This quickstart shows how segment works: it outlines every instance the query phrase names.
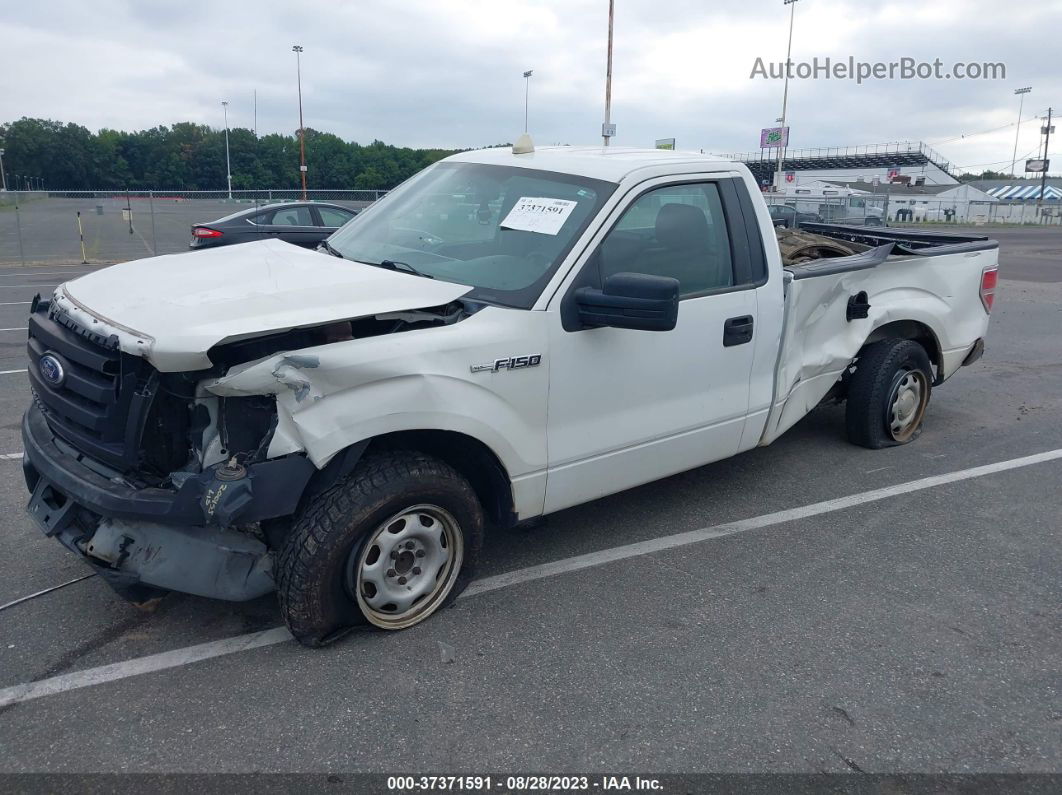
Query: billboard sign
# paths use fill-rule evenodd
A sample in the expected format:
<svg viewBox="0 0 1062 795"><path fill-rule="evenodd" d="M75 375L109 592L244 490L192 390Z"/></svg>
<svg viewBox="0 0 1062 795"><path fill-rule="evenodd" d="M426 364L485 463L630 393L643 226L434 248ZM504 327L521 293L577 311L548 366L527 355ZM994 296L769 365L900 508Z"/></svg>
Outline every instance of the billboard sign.
<svg viewBox="0 0 1062 795"><path fill-rule="evenodd" d="M670 150L675 150L675 138L667 138L665 139L656 139L655 144L655 149Z"/></svg>
<svg viewBox="0 0 1062 795"><path fill-rule="evenodd" d="M1033 173L1042 173L1048 171L1050 163L1050 161L1045 159L1028 159L1026 162L1025 171Z"/></svg>
<svg viewBox="0 0 1062 795"><path fill-rule="evenodd" d="M788 147L789 127L761 128L760 139L760 149Z"/></svg>

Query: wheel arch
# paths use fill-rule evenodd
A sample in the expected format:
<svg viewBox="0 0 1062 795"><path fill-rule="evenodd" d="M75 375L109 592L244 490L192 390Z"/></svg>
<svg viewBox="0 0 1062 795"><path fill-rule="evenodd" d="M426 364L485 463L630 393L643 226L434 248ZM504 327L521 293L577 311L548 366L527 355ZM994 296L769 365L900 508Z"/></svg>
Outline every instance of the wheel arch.
<svg viewBox="0 0 1062 795"><path fill-rule="evenodd" d="M467 479L475 492L488 518L501 527L511 527L517 520L511 478L500 458L489 446L477 438L461 432L435 429L410 429L390 432L356 442L337 453L327 465L316 473L303 492L302 505L352 472L363 457L369 452L398 449L419 451L445 461Z"/></svg>
<svg viewBox="0 0 1062 795"><path fill-rule="evenodd" d="M872 331L864 342L861 350L879 341L886 339L907 339L919 343L925 350L936 370L934 385L938 385L943 376L943 361L942 348L937 335L930 326L920 321L911 319L892 321L879 326Z"/></svg>

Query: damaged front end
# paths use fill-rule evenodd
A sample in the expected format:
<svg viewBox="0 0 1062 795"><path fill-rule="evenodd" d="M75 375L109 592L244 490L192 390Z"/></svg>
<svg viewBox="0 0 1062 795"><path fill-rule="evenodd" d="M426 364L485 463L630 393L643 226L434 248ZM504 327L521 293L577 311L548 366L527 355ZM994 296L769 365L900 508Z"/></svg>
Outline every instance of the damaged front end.
<svg viewBox="0 0 1062 795"><path fill-rule="evenodd" d="M80 556L123 596L139 602L162 588L228 600L249 600L273 590L271 521L293 516L319 470L290 435L283 432L275 394L220 396L204 388L234 367L284 351L300 350L409 327L408 318L371 318L274 333L217 346L208 351L213 368L183 373L159 372L147 358L124 350L117 335L94 329L53 301L36 299L30 313L28 351L33 402L23 420L25 478L31 495L28 511L43 532ZM313 354L286 355L288 373L279 366L277 376L305 399L314 399L299 370L313 366Z"/></svg>

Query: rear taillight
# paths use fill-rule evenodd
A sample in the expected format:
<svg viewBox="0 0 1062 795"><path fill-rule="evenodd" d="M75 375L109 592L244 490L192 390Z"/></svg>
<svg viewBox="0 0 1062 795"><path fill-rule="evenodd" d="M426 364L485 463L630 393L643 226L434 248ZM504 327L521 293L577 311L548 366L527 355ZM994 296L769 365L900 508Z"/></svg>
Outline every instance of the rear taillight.
<svg viewBox="0 0 1062 795"><path fill-rule="evenodd" d="M222 236L222 232L217 230L205 227L193 227L192 232L193 236L197 238L214 238Z"/></svg>
<svg viewBox="0 0 1062 795"><path fill-rule="evenodd" d="M994 267L989 269L985 269L982 273L980 288L980 298L986 313L991 313L994 301L995 292L997 287L998 269Z"/></svg>

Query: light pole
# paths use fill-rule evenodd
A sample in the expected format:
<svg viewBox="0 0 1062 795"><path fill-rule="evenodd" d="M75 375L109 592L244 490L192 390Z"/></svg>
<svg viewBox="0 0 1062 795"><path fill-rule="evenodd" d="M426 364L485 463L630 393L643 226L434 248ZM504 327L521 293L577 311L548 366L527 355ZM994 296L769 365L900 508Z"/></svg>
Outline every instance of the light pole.
<svg viewBox="0 0 1062 795"><path fill-rule="evenodd" d="M301 54L304 48L300 45L293 45L292 50L296 54L297 62L297 70L299 115L300 125L299 129L300 151L300 167L302 190L302 198L305 202L307 198L307 170L305 156L304 128L301 95Z"/></svg>
<svg viewBox="0 0 1062 795"><path fill-rule="evenodd" d="M1043 128L1044 139L1043 160L1044 167L1041 178L1041 188L1037 203L1037 211L1038 219L1042 217L1042 206L1045 194L1049 160L1049 145L1052 128L1051 124L1053 112L1053 108L1049 107L1046 120L1046 124Z"/></svg>
<svg viewBox="0 0 1062 795"><path fill-rule="evenodd" d="M602 130L603 145L607 147L613 132L610 122L613 41L614 0L609 0L607 59L605 105L605 118Z"/></svg>
<svg viewBox="0 0 1062 795"><path fill-rule="evenodd" d="M4 149L0 148L0 188L5 192L7 191L6 180L6 175L3 168L2 157L4 153Z"/></svg>
<svg viewBox="0 0 1062 795"><path fill-rule="evenodd" d="M1024 95L1031 92L1031 87L1024 87L1014 91L1014 94L1020 96L1018 118L1014 149L1012 157L1012 177L1017 177L1016 170L1016 156L1020 131L1021 118L1023 105Z"/></svg>
<svg viewBox="0 0 1062 795"><path fill-rule="evenodd" d="M528 133L528 108L529 86L530 79L533 73L533 70L528 70L523 72L523 76L525 79L525 133Z"/></svg>
<svg viewBox="0 0 1062 795"><path fill-rule="evenodd" d="M791 6L790 22L785 69L781 123L782 135L785 136L788 88L788 83L790 68L791 49L796 0L783 0L783 5ZM783 146L779 145L778 150L776 181L776 191L782 191Z"/></svg>
<svg viewBox="0 0 1062 795"><path fill-rule="evenodd" d="M228 199L232 201L232 185L230 159L229 144L229 129L227 119L227 109L228 101L223 100L221 103L223 108L225 128L226 171L227 177Z"/></svg>

